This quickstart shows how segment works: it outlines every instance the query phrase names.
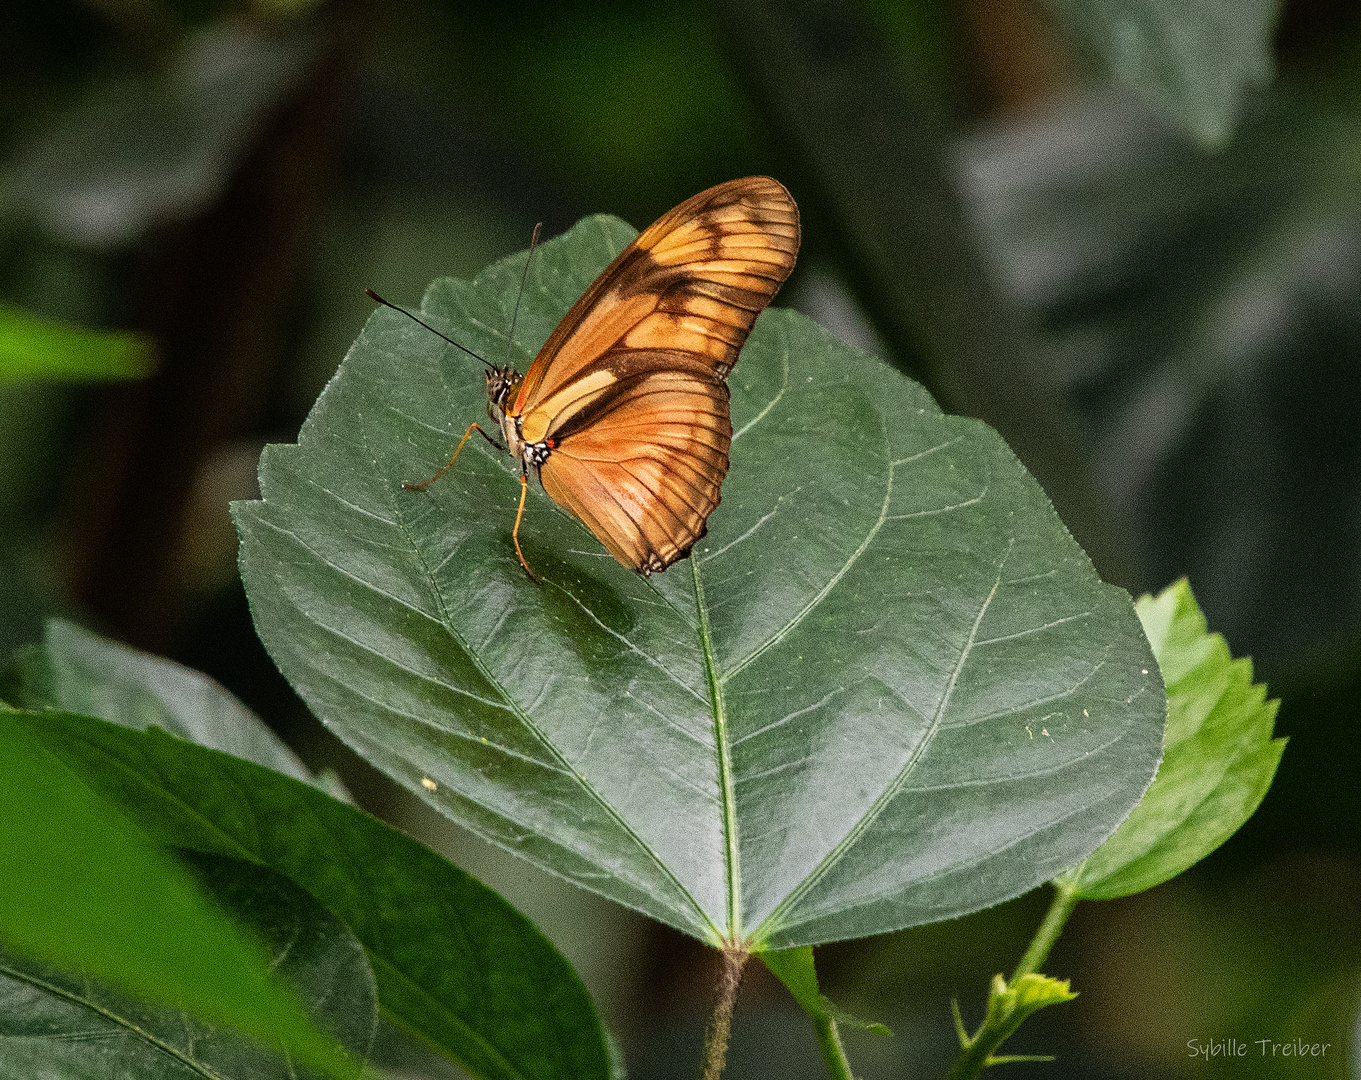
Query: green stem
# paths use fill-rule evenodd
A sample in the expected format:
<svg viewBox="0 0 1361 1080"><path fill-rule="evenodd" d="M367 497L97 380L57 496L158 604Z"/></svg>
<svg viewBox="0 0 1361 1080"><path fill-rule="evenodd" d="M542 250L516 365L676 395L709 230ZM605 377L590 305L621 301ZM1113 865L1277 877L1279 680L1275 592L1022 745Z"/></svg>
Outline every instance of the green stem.
<svg viewBox="0 0 1361 1080"><path fill-rule="evenodd" d="M820 1017L812 1017L822 1051L834 1080L854 1080L853 1074L840 1039L836 1020L826 1016Z"/></svg>
<svg viewBox="0 0 1361 1080"><path fill-rule="evenodd" d="M979 1075L987 1063L987 1059L1005 1037L1003 1033L996 1033L999 1037L988 1039L985 1025L978 1032L968 1047L964 1048L948 1076L947 1080L971 1080Z"/></svg>
<svg viewBox="0 0 1361 1080"><path fill-rule="evenodd" d="M1011 978L1012 982L1024 975L1037 972L1044 962L1078 901L1075 887L1060 880L1054 882L1055 893L1051 905Z"/></svg>

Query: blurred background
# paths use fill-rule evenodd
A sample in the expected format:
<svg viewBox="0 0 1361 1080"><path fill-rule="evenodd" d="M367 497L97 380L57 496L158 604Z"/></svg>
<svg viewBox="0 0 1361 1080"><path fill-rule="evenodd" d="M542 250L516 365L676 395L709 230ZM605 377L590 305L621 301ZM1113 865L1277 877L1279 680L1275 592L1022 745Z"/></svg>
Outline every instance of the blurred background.
<svg viewBox="0 0 1361 1080"><path fill-rule="evenodd" d="M438 847L531 915L581 971L638 1079L695 1072L716 969L705 949L486 847L370 772L308 717L257 642L237 575L228 500L252 497L261 445L290 440L371 310L364 286L411 304L435 276L465 276L525 245L536 220L553 236L587 212L612 211L638 227L708 184L761 171L783 179L803 208L805 241L798 270L780 298L924 382L947 409L993 423L1041 481L1105 578L1140 594L1187 574L1211 622L1283 700L1277 732L1291 737L1275 786L1250 824L1194 870L1140 897L1080 907L1044 970L1074 980L1078 1001L1037 1015L1006 1050L1060 1055L1056 1065L1006 1065L1009 1077L1349 1076L1357 1066L1361 1008L1361 792L1355 764L1361 661L1361 5L1341 0L1205 0L1174 13L1151 52L1099 22L1101 6L1076 0L538 0L507 7L440 0L6 0L0 14L0 398L0 657L37 636L52 613L210 672L253 706L313 763L337 767L363 804ZM942 1076L952 1055L951 996L976 1025L991 974L1012 968L1048 902L1040 893L960 921L818 950L825 989L845 1008L894 1027L892 1039L848 1033L848 1054L864 1078ZM780 986L753 965L738 1008L730 1077L823 1077L813 1033ZM1326 1041L1329 1053L1307 1062L1191 1059L1188 1039ZM411 1076L452 1076L392 1034L383 1054Z"/></svg>

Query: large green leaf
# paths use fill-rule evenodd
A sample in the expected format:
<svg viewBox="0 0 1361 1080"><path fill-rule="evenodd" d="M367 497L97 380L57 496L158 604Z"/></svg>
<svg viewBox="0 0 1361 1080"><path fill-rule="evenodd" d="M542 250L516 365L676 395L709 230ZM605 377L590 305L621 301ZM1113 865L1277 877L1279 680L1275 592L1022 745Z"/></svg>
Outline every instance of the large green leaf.
<svg viewBox="0 0 1361 1080"><path fill-rule="evenodd" d="M1218 847L1252 815L1270 787L1287 740L1271 736L1279 701L1266 700L1266 686L1254 683L1251 659L1233 659L1222 635L1207 633L1207 624L1185 579L1154 596L1143 596L1136 606L1164 673L1169 692L1165 754L1158 773L1141 803L1101 847L1064 877L1083 899L1104 899L1130 895L1170 879Z"/></svg>
<svg viewBox="0 0 1361 1080"><path fill-rule="evenodd" d="M287 1048L301 1060L341 1077L358 1072L353 1063L314 1029L292 991L275 980L265 950L213 907L183 870L54 754L41 729L63 717L0 711L0 862L10 876L0 894L0 942L21 954L73 968L151 1000L172 1004L209 1021L234 1027ZM9 982L28 981L18 967L5 967ZM12 1005L14 986L6 984L5 998Z"/></svg>
<svg viewBox="0 0 1361 1080"><path fill-rule="evenodd" d="M205 675L174 662L104 638L62 619L49 619L41 643L23 648L0 673L0 697L21 708L32 710L50 709L95 717L139 730L156 725L172 735L249 760L318 786L341 798L334 784L320 782L260 718L221 685Z"/></svg>
<svg viewBox="0 0 1361 1080"><path fill-rule="evenodd" d="M229 1028L203 1020L172 1005L157 1004L56 966L0 950L0 1078L7 1080L60 1077L64 1080L104 1080L116 1076L134 1076L141 1080L177 1080L211 1076L229 1080L296 1080L299 1067L282 1051L263 1046ZM270 969L296 990L312 1020L361 1060L367 1057L379 1017L373 976L361 945L340 921L290 881L255 864L196 854L188 859L215 900L238 921L252 928L266 945Z"/></svg>
<svg viewBox="0 0 1361 1080"><path fill-rule="evenodd" d="M297 781L238 758L173 738L154 728L141 732L96 720L57 713L0 715L0 722L24 728L29 738L95 795L114 804L160 844L261 863L303 887L344 922L364 946L375 974L382 1013L478 1077L511 1080L606 1077L611 1074L603 1030L589 998L572 969L532 925L496 894L426 848L366 814ZM135 883L124 890L134 912L139 899Z"/></svg>
<svg viewBox="0 0 1361 1080"><path fill-rule="evenodd" d="M1092 850L1137 803L1158 762L1164 711L1162 682L1126 593L1101 583L1039 489L996 434L979 422L942 415L922 389L790 311L764 313L730 381L735 438L723 502L691 559L647 580L617 565L586 530L538 493L530 501L520 539L543 585L528 582L510 544L518 490L513 463L476 444L426 495L401 489L438 469L485 400L481 372L427 331L392 312L376 312L304 426L298 447L267 447L261 466L262 501L236 504L244 576L258 630L275 660L318 716L376 765L458 821L549 869L713 943L735 937L769 949L868 934L957 915L1023 892ZM539 249L520 311L520 364L633 232L616 219L593 218ZM424 311L486 357L500 359L524 257L500 262L473 282L443 280L430 287Z"/></svg>
<svg viewBox="0 0 1361 1080"><path fill-rule="evenodd" d="M1097 56L1112 76L1126 84L1208 147L1219 147L1230 139L1245 90L1266 83L1273 73L1272 40L1280 0L1047 0L1073 34Z"/></svg>

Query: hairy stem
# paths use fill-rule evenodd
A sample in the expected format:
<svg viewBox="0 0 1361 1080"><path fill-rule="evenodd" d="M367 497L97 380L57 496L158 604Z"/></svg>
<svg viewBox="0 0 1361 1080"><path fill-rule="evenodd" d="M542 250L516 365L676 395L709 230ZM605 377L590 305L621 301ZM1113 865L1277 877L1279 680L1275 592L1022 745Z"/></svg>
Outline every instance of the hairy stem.
<svg viewBox="0 0 1361 1080"><path fill-rule="evenodd" d="M745 964L749 955L744 947L728 943L722 950L722 965L718 982L715 1008L706 1040L702 1080L720 1080L725 1064L734 1007Z"/></svg>

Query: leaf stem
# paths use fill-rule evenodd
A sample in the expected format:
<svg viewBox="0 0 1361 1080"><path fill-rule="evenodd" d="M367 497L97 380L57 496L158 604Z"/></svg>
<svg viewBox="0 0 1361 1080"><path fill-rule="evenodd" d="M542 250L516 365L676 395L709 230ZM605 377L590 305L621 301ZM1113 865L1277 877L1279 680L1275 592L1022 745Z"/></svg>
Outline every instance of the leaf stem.
<svg viewBox="0 0 1361 1080"><path fill-rule="evenodd" d="M962 1051L946 1080L971 1080L979 1075L987 1063L992 1051L997 1047L1005 1036L1001 1033L992 1033L994 1037L988 1038L985 1024Z"/></svg>
<svg viewBox="0 0 1361 1080"><path fill-rule="evenodd" d="M721 951L722 963L717 989L715 1009L706 1039L703 1070L700 1080L719 1080L725 1065L733 1013L738 990L741 983L744 966L750 954L744 947L728 942Z"/></svg>
<svg viewBox="0 0 1361 1080"><path fill-rule="evenodd" d="M1044 962L1077 903L1076 886L1058 878L1053 883L1055 891L1050 907L1011 977L1013 983L1022 976L1036 972Z"/></svg>
<svg viewBox="0 0 1361 1080"><path fill-rule="evenodd" d="M817 1034L822 1052L834 1080L855 1080L841 1042L836 1021L829 1016L813 1016L812 1020Z"/></svg>

